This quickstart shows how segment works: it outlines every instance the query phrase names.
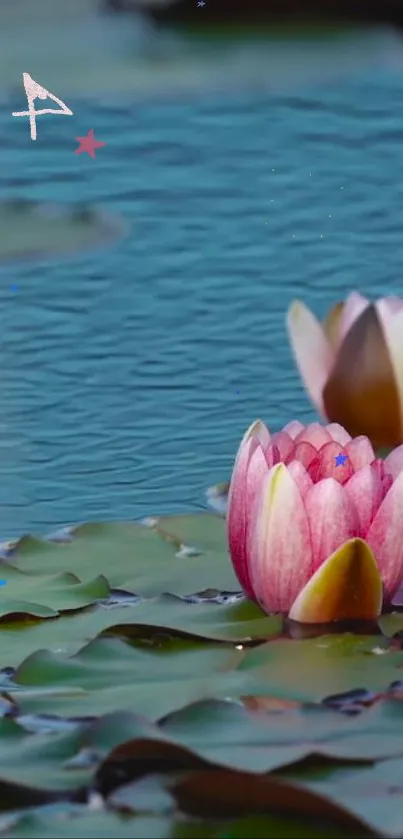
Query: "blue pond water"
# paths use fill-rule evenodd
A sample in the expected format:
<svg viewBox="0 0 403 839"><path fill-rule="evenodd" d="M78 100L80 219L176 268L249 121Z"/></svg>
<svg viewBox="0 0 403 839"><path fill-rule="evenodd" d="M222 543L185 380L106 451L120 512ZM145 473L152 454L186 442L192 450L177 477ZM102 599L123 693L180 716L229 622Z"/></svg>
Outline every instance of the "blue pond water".
<svg viewBox="0 0 403 839"><path fill-rule="evenodd" d="M59 201L95 200L126 220L131 230L125 239L107 250L68 259L3 267L0 272L0 482L1 536L8 537L28 530L38 532L83 519L129 518L178 510L194 510L204 502L204 487L227 478L240 435L257 415L275 428L295 417L308 421L315 416L303 391L289 351L284 318L289 301L300 296L320 314L353 287L374 295L403 292L403 79L397 73L377 71L355 75L333 84L282 95L256 90L157 101L151 97L138 103L82 101L75 113L74 130L67 119L41 118L37 146L28 140L28 126L8 117L16 101L2 107L0 115L0 194ZM91 129L107 144L92 161L87 155L75 156L73 137Z"/></svg>

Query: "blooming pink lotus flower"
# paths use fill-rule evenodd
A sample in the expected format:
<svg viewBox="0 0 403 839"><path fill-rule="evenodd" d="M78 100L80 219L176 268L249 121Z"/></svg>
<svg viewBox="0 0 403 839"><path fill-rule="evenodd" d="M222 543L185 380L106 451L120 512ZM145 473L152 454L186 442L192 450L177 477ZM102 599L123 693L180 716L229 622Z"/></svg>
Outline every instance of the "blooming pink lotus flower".
<svg viewBox="0 0 403 839"><path fill-rule="evenodd" d="M346 300L333 308L322 325L305 305L297 301L292 304L288 313L288 327L290 339L302 379L313 402L323 417L340 423L353 435L366 434L375 447L394 447L403 441L403 300L395 297L385 297L373 304L357 292L352 292Z"/></svg>
<svg viewBox="0 0 403 839"><path fill-rule="evenodd" d="M287 612L290 618L301 622L316 623L347 619L372 619L380 614L382 603L390 603L403 577L403 445L391 452L385 460L376 459L370 441L364 435L354 439L338 424L323 426L316 423L305 427L295 420L273 436L259 419L247 431L240 445L232 475L228 501L227 527L231 559L239 581L246 595L257 602L267 612Z"/></svg>

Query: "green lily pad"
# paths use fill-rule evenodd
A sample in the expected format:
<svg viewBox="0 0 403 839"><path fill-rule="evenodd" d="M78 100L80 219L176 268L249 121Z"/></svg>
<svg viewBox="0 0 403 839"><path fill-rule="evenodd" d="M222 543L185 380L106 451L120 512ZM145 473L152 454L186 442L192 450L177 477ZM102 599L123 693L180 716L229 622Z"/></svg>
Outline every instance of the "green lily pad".
<svg viewBox="0 0 403 839"><path fill-rule="evenodd" d="M8 563L2 563L1 574L7 585L0 593L0 621L13 615L19 614L42 618L55 617L61 612L83 608L94 603L94 601L108 597L110 591L107 581L102 575L82 583L76 575L66 572L57 573L51 576L31 574L20 570Z"/></svg>
<svg viewBox="0 0 403 839"><path fill-rule="evenodd" d="M394 759L381 761L374 766L357 768L339 767L330 769L325 780L311 780L306 778L303 771L296 771L289 773L289 777L308 789L331 797L334 802L342 803L359 817L364 818L377 831L377 835L384 835L398 837L402 835L403 829L403 785L401 780L403 771L403 758L399 757Z"/></svg>
<svg viewBox="0 0 403 839"><path fill-rule="evenodd" d="M138 627L126 624L107 629L122 635L133 633L132 647L117 638L98 638L71 658L46 651L35 653L22 663L15 673L15 684L25 690L18 698L24 712L45 711L69 715L107 712L116 709L131 709L155 718L181 705L203 698L218 696L237 697L244 695L319 702L327 696L360 687L369 690L385 690L398 676L403 663L403 652L391 649L381 639L346 635L299 641L274 640L249 650L241 644L236 648L211 642L207 645L169 637L169 630L136 638ZM62 687L67 691L63 697L53 691ZM163 690L155 692L154 684L163 684ZM27 696L26 690L33 687L36 691Z"/></svg>
<svg viewBox="0 0 403 839"><path fill-rule="evenodd" d="M156 530L162 535L172 539L180 549L183 545L192 547L202 553L219 551L228 555L226 531L222 518L215 514L207 513L189 514L179 516L171 516L161 517L151 520Z"/></svg>
<svg viewBox="0 0 403 839"><path fill-rule="evenodd" d="M360 636L346 633L342 635L330 635L312 639L299 641L282 639L275 640L248 651L239 666L240 670L251 672L256 680L256 693L264 695L268 692L273 696L295 699L299 701L318 701L332 694L337 694L357 688L364 688L375 691L384 690L393 681L399 678L400 670L403 666L403 652L390 648L387 640L376 636Z"/></svg>
<svg viewBox="0 0 403 839"><path fill-rule="evenodd" d="M30 790L56 791L75 790L92 781L94 771L111 749L128 738L143 735L147 728L144 721L140 721L131 713L113 713L87 723L77 724L74 729L61 733L30 734L16 721L8 719L0 719L0 740L1 744L0 765L0 789L2 783L15 784L26 788L27 797ZM14 809L14 802L10 800L3 800L0 795L0 809Z"/></svg>
<svg viewBox="0 0 403 839"><path fill-rule="evenodd" d="M163 733L197 754L201 758L217 765L230 767L245 771L266 772L301 760L312 754L345 761L357 761L383 759L403 753L403 736L396 736L396 729L403 718L403 707L401 703L385 703L370 710L358 718L344 715L319 707L304 706L282 712L272 712L261 716L250 712L239 703L226 703L215 701L205 701L184 708L170 715L161 722Z"/></svg>
<svg viewBox="0 0 403 839"><path fill-rule="evenodd" d="M70 806L65 804L56 808L43 808L32 813L18 814L7 821L13 825L7 831L6 835L12 839L82 839L83 835L87 839L103 839L108 836L117 839L175 839L176 836L188 839L197 839L202 835L195 833L192 822L175 819L171 817L160 817L152 815L130 817L101 809L94 812L85 807ZM204 832L202 836L207 839L214 834Z"/></svg>
<svg viewBox="0 0 403 839"><path fill-rule="evenodd" d="M283 619L280 615L266 616L257 605L247 600L226 605L211 603L191 604L171 595L164 595L158 598L140 603L131 610L119 610L119 615L127 619L123 624L117 622L108 630L130 637L158 634L163 628L168 633L177 633L206 639L243 644L281 635L283 628Z"/></svg>
<svg viewBox="0 0 403 839"><path fill-rule="evenodd" d="M399 633L403 631L403 613L391 613L382 615L378 620L378 624L382 632L387 638L391 638Z"/></svg>
<svg viewBox="0 0 403 839"><path fill-rule="evenodd" d="M0 686L2 690L0 740L0 833L12 837L125 836L176 839L234 839L253 836L313 837L402 835L397 805L388 810L384 800L401 793L383 779L379 817L373 802L366 812L360 784L347 797L348 772L364 784L368 767L403 760L403 705L400 692L388 686L401 680L403 652L390 637L400 632L399 615L384 615L379 622L383 635L333 634L312 637L309 626L296 641L285 637L282 617L268 616L241 595L227 551L225 521L214 513L149 519L148 525L127 523L85 524L73 529L70 542L23 537L2 561L0 604ZM347 694L346 698L331 709L329 695ZM272 782L281 773L283 786ZM105 796L107 810L99 810Z"/></svg>
<svg viewBox="0 0 403 839"><path fill-rule="evenodd" d="M164 779L157 775L148 775L138 780L127 785L119 786L108 799L108 806L120 811L133 813L150 812L161 814L172 812L176 810L175 799L166 787L164 783Z"/></svg>
<svg viewBox="0 0 403 839"><path fill-rule="evenodd" d="M218 548L200 556L177 556L175 544L161 537L154 529L139 524L123 523L91 523L78 526L73 532L73 541L66 543L56 543L26 536L16 544L9 561L19 569L38 574L55 574L61 570L76 574L82 581L92 579L95 570L107 579L111 587L125 589L148 598L166 592L185 595L200 591L208 586L219 591L239 591L239 585L232 568L227 552L223 553L221 540Z"/></svg>
<svg viewBox="0 0 403 839"><path fill-rule="evenodd" d="M13 720L3 719L0 723L1 754L0 759L0 783L13 783L25 788L41 789L54 792L58 790L69 789L77 789L91 777L91 769L82 769L66 771L65 763L75 755L79 747L79 738L76 732L56 735L33 735L29 734ZM1 796L1 809L13 809L14 802Z"/></svg>
<svg viewBox="0 0 403 839"><path fill-rule="evenodd" d="M191 604L173 596L165 595L127 607L107 608L95 607L70 614L64 614L52 622L51 632L45 623L26 619L22 622L2 620L0 635L0 667L17 666L27 657L38 649L47 648L50 652L73 656L88 640L104 633L117 635L131 639L158 639L161 634L227 643L246 644L279 635L282 629L282 619L278 616L266 617L256 605L246 600L234 604L222 605L214 603ZM19 611L27 612L28 604L24 600ZM53 613L43 607L44 617L51 617Z"/></svg>
<svg viewBox="0 0 403 839"><path fill-rule="evenodd" d="M116 638L101 638L93 641L70 659L44 650L33 654L17 668L14 678L15 688L8 689L9 694L17 700L23 713L47 712L70 716L90 714L100 714L115 710L131 710L155 719L184 704L209 696L240 695L251 687L251 680L235 671L243 652L232 647L211 644L207 646L181 640L161 640L156 648L148 644L132 646Z"/></svg>
<svg viewBox="0 0 403 839"><path fill-rule="evenodd" d="M39 204L24 200L16 200L0 204L0 260L5 260L45 258L57 254L65 255L97 246L111 243L123 233L124 229L120 221L108 217L94 208L83 206L69 208Z"/></svg>
<svg viewBox="0 0 403 839"><path fill-rule="evenodd" d="M196 817L201 815L210 818L266 812L304 817L323 817L353 831L353 835L373 835L371 828L364 819L360 819L340 806L335 806L331 798L301 795L298 787L287 780L274 779L264 774L205 766L193 756L194 769L192 769L192 755L188 748L178 749L177 745L164 741L137 739L125 743L113 750L98 770L96 780L97 789L110 801L114 801L116 788L123 789L130 795L130 778L143 776L159 766L161 772L169 772L169 767L175 767L179 776L171 778L167 774L167 784L181 811ZM255 752L259 748L263 753L266 742L255 743ZM225 726L226 711L224 702L221 714ZM232 734L236 736L236 728L231 724ZM196 728L196 719L194 715L192 728ZM260 733L265 730L263 724Z"/></svg>
<svg viewBox="0 0 403 839"><path fill-rule="evenodd" d="M75 653L89 640L121 619L127 619L127 609L110 610L93 608L72 613L64 613L51 622L51 630L46 621L31 620L28 616L20 620L10 620L2 619L0 627L0 667L17 666L28 656L39 649L47 648L54 652L61 652L71 655ZM28 603L23 602L24 610Z"/></svg>

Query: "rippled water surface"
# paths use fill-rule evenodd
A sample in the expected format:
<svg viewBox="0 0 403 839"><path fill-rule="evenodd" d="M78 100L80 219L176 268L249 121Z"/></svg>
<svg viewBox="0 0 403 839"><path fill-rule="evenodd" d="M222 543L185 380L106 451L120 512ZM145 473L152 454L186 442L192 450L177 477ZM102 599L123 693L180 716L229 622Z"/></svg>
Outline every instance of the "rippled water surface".
<svg viewBox="0 0 403 839"><path fill-rule="evenodd" d="M0 464L1 534L4 538L27 530L42 531L76 520L133 517L203 505L205 486L227 478L237 443L247 424L260 415L274 428L296 416L305 421L314 416L301 386L288 347L284 315L291 298L302 297L320 313L353 287L373 295L401 292L403 269L403 78L397 71L361 71L331 85L278 94L249 86L248 90L158 100L154 94L139 101L83 100L76 105L74 127L68 118L40 117L38 144L30 143L28 125L8 116L18 103L11 96L0 108L0 198L15 196L66 202L95 201L129 223L128 237L106 250L68 259L8 266L1 269L0 299L1 335ZM74 136L92 129L107 144L92 161L87 155L74 156Z"/></svg>

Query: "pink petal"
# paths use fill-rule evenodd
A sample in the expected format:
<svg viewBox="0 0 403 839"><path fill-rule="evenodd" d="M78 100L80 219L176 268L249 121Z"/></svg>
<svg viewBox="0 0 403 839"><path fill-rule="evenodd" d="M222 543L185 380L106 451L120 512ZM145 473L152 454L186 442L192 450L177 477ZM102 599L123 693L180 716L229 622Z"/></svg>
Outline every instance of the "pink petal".
<svg viewBox="0 0 403 839"><path fill-rule="evenodd" d="M390 322L394 316L403 310L403 300L395 296L391 296L387 297L384 297L380 299L374 304L379 318L385 333L387 332Z"/></svg>
<svg viewBox="0 0 403 839"><path fill-rule="evenodd" d="M246 508L247 526L249 524L255 499L260 488L263 478L267 475L269 470L266 455L258 444L256 450L252 453L247 471L246 480Z"/></svg>
<svg viewBox="0 0 403 839"><path fill-rule="evenodd" d="M313 483L306 468L297 460L292 460L287 466L288 471L291 477L292 477L298 488L302 499L304 499L308 491L313 485ZM300 444L303 445L310 445L308 444Z"/></svg>
<svg viewBox="0 0 403 839"><path fill-rule="evenodd" d="M264 451L270 443L271 437L270 433L264 422L259 419L254 422L251 427L251 431L253 434L259 441Z"/></svg>
<svg viewBox="0 0 403 839"><path fill-rule="evenodd" d="M391 487L393 483L393 479L391 475L386 475L386 476L382 478L382 501Z"/></svg>
<svg viewBox="0 0 403 839"><path fill-rule="evenodd" d="M252 437L242 444L237 456L231 480L228 497L227 528L229 548L235 572L241 585L247 596L253 599L253 590L251 584L247 561L247 538L248 524L254 501L262 479L268 470L264 453L257 439Z"/></svg>
<svg viewBox="0 0 403 839"><path fill-rule="evenodd" d="M334 478L328 478L313 486L308 492L304 500L305 506L309 521L313 554L313 570L317 569L340 545L352 538L359 535L359 520L358 515L345 490Z"/></svg>
<svg viewBox="0 0 403 839"><path fill-rule="evenodd" d="M387 455L384 462L387 470L392 476L394 479L403 469L403 445L400 445Z"/></svg>
<svg viewBox="0 0 403 839"><path fill-rule="evenodd" d="M327 340L322 327L318 320L308 308L299 301L295 301L289 308L287 319L287 323L290 341L300 373L306 388L313 402L319 411L323 414L323 402L322 393L334 360L334 354L330 345Z"/></svg>
<svg viewBox="0 0 403 839"><path fill-rule="evenodd" d="M345 430L343 426L338 423L331 423L326 425L326 429L330 435L332 440L338 443L342 446L345 446L352 439L350 434Z"/></svg>
<svg viewBox="0 0 403 839"><path fill-rule="evenodd" d="M345 455L345 450L337 443L332 441L327 443L320 449L315 458L309 465L308 470L312 481L316 483L326 478L333 478L341 484L345 483L350 479L354 472L353 467L347 455L344 463L337 464L336 458L340 455Z"/></svg>
<svg viewBox="0 0 403 839"><path fill-rule="evenodd" d="M278 611L288 611L300 590L308 580L311 572L312 557L308 522L303 503L298 487L284 464L277 464L264 479L257 497L253 520L248 541L249 569L255 598L266 612Z"/></svg>
<svg viewBox="0 0 403 839"><path fill-rule="evenodd" d="M369 439L363 435L355 438L345 446L345 452L348 456L354 469L355 470L359 469L368 464L372 463L375 458L375 454Z"/></svg>
<svg viewBox="0 0 403 839"><path fill-rule="evenodd" d="M271 441L271 436L269 431L263 421L257 419L252 423L246 431L242 439L238 449L238 453L240 451L244 443L246 443L251 437L255 437L259 442L264 451L268 447Z"/></svg>
<svg viewBox="0 0 403 839"><path fill-rule="evenodd" d="M339 329L339 347L344 339L344 338L354 322L370 304L370 301L357 292L352 292L347 298L344 305L340 320Z"/></svg>
<svg viewBox="0 0 403 839"><path fill-rule="evenodd" d="M258 419L251 424L246 431L239 445L236 456L232 474L231 484L238 470L239 462L241 462L241 471L245 472L250 458L255 448L250 446L251 441L254 440L262 447L263 451L270 446L271 439L270 434L264 423Z"/></svg>
<svg viewBox="0 0 403 839"><path fill-rule="evenodd" d="M382 492L382 501L392 485L394 480L392 475L387 468L384 460L380 458L376 458L371 464L371 468L373 469L380 480L381 484Z"/></svg>
<svg viewBox="0 0 403 839"><path fill-rule="evenodd" d="M382 479L389 474L389 469L388 471L386 467L385 462L382 458L375 458L373 462L370 464L372 469L373 469L378 477Z"/></svg>
<svg viewBox="0 0 403 839"><path fill-rule="evenodd" d="M296 420L293 420L287 424L281 431L286 432L293 441L299 433L303 430L304 426L302 423Z"/></svg>
<svg viewBox="0 0 403 839"><path fill-rule="evenodd" d="M391 314L395 314L403 310L403 299L394 295L390 295L380 299L378 302L381 303L383 302L384 304L389 310Z"/></svg>
<svg viewBox="0 0 403 839"><path fill-rule="evenodd" d="M311 443L306 442L302 442L296 445L292 456L293 460L297 460L307 469L313 460L317 458L317 451Z"/></svg>
<svg viewBox="0 0 403 839"><path fill-rule="evenodd" d="M401 472L386 495L369 529L366 540L372 549L376 558L384 586L384 594L386 602L392 598L403 577L403 472Z"/></svg>
<svg viewBox="0 0 403 839"><path fill-rule="evenodd" d="M266 461L268 468L270 468L274 465L278 463L282 460L278 446L272 443L271 443L264 452Z"/></svg>
<svg viewBox="0 0 403 839"><path fill-rule="evenodd" d="M332 437L325 427L317 423L311 423L298 434L294 441L296 446L302 442L309 442L317 451L328 442L332 441Z"/></svg>
<svg viewBox="0 0 403 839"><path fill-rule="evenodd" d="M291 437L284 431L276 432L272 435L272 443L276 445L279 451L280 455L280 460L285 462L294 450L294 443Z"/></svg>
<svg viewBox="0 0 403 839"><path fill-rule="evenodd" d="M377 473L377 469L370 465L366 465L355 473L348 482L345 487L345 491L357 510L360 524L360 534L364 540L377 511L384 497L384 493L382 483L382 479Z"/></svg>

